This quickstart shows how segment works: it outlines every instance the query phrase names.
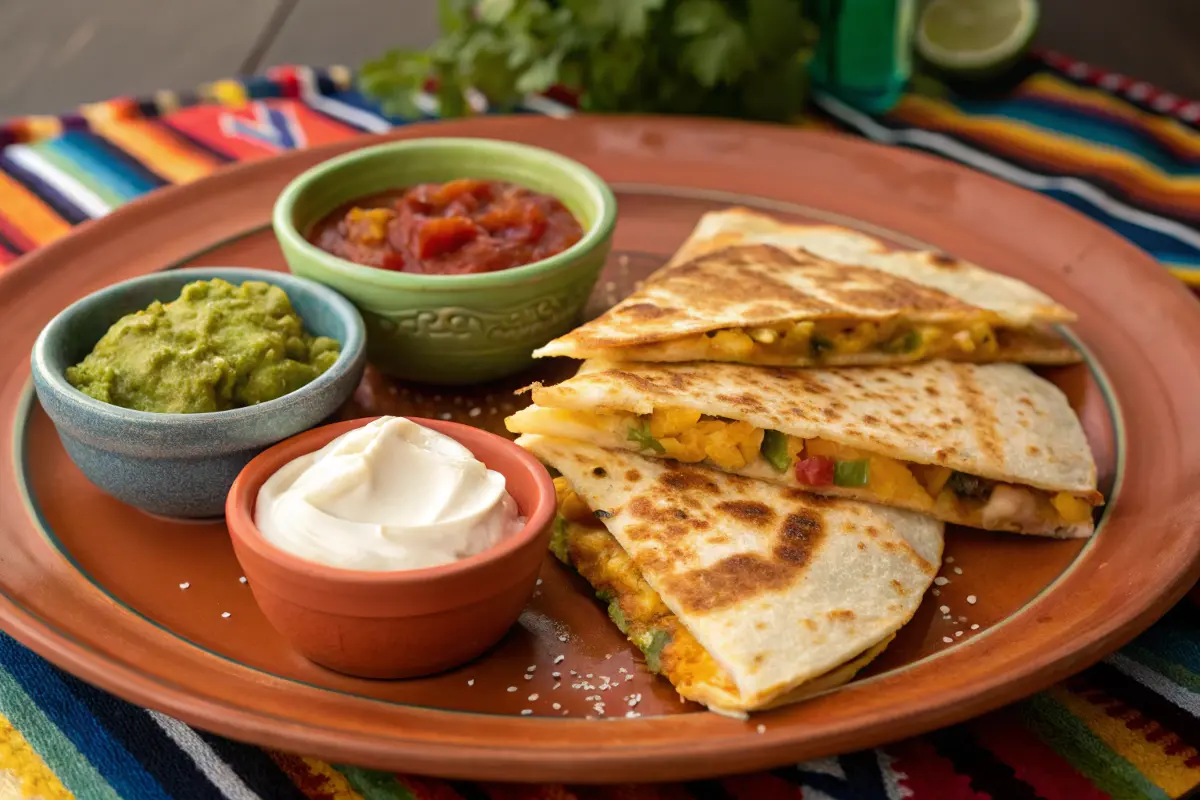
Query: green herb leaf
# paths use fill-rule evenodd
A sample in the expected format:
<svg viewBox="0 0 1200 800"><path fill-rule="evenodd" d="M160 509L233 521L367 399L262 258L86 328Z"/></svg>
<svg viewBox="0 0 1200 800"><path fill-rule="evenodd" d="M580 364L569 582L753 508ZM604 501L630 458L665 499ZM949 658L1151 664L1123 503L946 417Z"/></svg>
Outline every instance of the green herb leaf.
<svg viewBox="0 0 1200 800"><path fill-rule="evenodd" d="M835 461L834 472L834 485L848 487L858 487L865 486L869 481L870 463L868 459L845 461L841 460Z"/></svg>
<svg viewBox="0 0 1200 800"><path fill-rule="evenodd" d="M627 439L638 444L640 450L649 450L661 454L665 454L665 448L650 432L648 421L642 420L639 424L635 424L629 428Z"/></svg>
<svg viewBox="0 0 1200 800"><path fill-rule="evenodd" d="M475 12L480 22L489 25L501 25L512 15L518 0L478 0L475 6Z"/></svg>
<svg viewBox="0 0 1200 800"><path fill-rule="evenodd" d="M788 436L781 432L773 430L766 430L760 447L760 451L764 459L778 472L786 472L791 465L791 458L788 452Z"/></svg>
<svg viewBox="0 0 1200 800"><path fill-rule="evenodd" d="M438 0L438 24L443 33L449 34L461 29L465 25L475 0Z"/></svg>
<svg viewBox="0 0 1200 800"><path fill-rule="evenodd" d="M716 0L682 0L675 11L674 32L687 40L680 55L680 63L705 89L711 89L719 83L732 83L742 76L752 63L752 54L744 25L731 17L723 4Z"/></svg>
<svg viewBox="0 0 1200 800"><path fill-rule="evenodd" d="M801 0L747 0L748 11L747 30L751 46L761 61L774 61L787 58L807 44Z"/></svg>

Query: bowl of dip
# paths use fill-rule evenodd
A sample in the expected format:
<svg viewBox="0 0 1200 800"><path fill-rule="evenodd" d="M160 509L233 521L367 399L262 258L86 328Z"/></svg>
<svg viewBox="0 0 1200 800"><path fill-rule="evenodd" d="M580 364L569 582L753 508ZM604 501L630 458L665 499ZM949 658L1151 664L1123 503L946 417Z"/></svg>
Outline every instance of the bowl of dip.
<svg viewBox="0 0 1200 800"><path fill-rule="evenodd" d="M508 142L464 137L398 141L360 149L324 162L297 177L283 190L274 207L273 228L291 271L335 288L359 306L368 326L368 358L384 372L400 378L434 384L469 384L500 378L529 366L532 351L575 326L610 250L617 203L608 185L584 165L544 149Z"/></svg>
<svg viewBox="0 0 1200 800"><path fill-rule="evenodd" d="M207 267L165 271L122 282L88 295L59 313L41 332L30 355L34 388L71 459L100 490L149 513L176 518L208 518L223 515L227 491L242 468L264 448L323 422L352 395L365 367L365 327L354 305L329 288L289 274L256 269Z"/></svg>
<svg viewBox="0 0 1200 800"><path fill-rule="evenodd" d="M226 516L235 553L259 606L270 623L305 657L329 669L364 678L404 678L440 672L470 661L497 643L515 622L533 592L548 545L556 505L553 483L545 468L528 453L503 437L457 423L402 417L378 417L323 426L280 443L255 458L236 480L228 496Z"/></svg>

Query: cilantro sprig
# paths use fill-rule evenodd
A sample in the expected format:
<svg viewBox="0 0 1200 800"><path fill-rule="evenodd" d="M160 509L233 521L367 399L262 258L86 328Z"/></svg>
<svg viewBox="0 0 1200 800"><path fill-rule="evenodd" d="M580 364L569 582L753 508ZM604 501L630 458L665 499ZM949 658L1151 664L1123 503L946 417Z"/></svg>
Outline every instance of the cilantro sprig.
<svg viewBox="0 0 1200 800"><path fill-rule="evenodd" d="M380 102L386 114L404 117L420 116L415 99L430 78L435 82L443 118L469 114L468 89L482 93L493 107L502 110L514 107L524 95L561 87L576 94L583 110L696 114L785 121L799 112L807 92L807 64L816 36L815 26L803 15L803 0L439 0L440 39L426 51L394 50L364 65L359 74L360 89Z"/></svg>

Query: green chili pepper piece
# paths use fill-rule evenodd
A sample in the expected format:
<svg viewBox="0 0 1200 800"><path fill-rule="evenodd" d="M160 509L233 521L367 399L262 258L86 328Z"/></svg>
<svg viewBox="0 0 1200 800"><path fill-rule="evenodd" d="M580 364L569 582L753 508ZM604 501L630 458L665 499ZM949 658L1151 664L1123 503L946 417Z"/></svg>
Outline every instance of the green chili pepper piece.
<svg viewBox="0 0 1200 800"><path fill-rule="evenodd" d="M791 458L788 452L788 436L781 432L773 430L766 430L760 448L760 452L764 459L778 472L786 472L791 465Z"/></svg>
<svg viewBox="0 0 1200 800"><path fill-rule="evenodd" d="M810 336L809 342L810 352L814 358L821 358L825 353L833 350L835 346L832 340L819 334L814 334Z"/></svg>
<svg viewBox="0 0 1200 800"><path fill-rule="evenodd" d="M656 628L648 637L643 637L640 644L646 659L647 667L653 672L661 672L661 654L666 645L670 643L672 637L668 631Z"/></svg>
<svg viewBox="0 0 1200 800"><path fill-rule="evenodd" d="M864 486L868 483L870 462L866 459L847 461L840 460L835 462L834 475L834 485L848 487L859 487Z"/></svg>
<svg viewBox="0 0 1200 800"><path fill-rule="evenodd" d="M921 334L915 330L909 330L909 331L884 343L883 348L884 352L899 354L910 353L916 350L920 345L922 341Z"/></svg>

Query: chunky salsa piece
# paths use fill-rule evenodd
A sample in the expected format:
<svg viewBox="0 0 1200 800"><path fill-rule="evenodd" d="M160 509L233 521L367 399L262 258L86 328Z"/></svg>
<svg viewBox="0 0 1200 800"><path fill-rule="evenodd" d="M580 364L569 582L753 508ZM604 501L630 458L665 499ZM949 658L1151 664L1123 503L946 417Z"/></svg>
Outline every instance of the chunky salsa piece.
<svg viewBox="0 0 1200 800"><path fill-rule="evenodd" d="M309 240L326 252L361 265L408 273L451 275L493 272L529 264L562 252L580 240L583 228L558 199L508 182L461 179L443 183L421 184L399 193L360 200L336 211L316 225Z"/></svg>

